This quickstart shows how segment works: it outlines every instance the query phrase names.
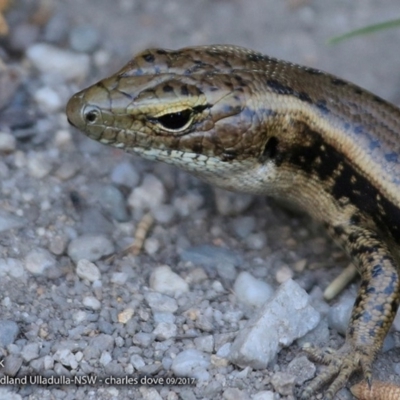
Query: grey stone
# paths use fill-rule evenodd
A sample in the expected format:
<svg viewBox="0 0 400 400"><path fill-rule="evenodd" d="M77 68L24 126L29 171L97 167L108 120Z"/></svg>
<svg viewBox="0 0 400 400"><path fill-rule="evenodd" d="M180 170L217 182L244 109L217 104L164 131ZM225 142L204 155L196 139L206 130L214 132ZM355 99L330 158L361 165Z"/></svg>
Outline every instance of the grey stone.
<svg viewBox="0 0 400 400"><path fill-rule="evenodd" d="M349 296L345 296L340 298L338 302L331 307L328 316L328 323L330 328L333 329L342 334L346 334L347 328L350 320L351 314L355 299Z"/></svg>
<svg viewBox="0 0 400 400"><path fill-rule="evenodd" d="M6 347L11 344L15 341L19 333L19 328L18 324L13 321L9 320L0 320L0 346L2 347Z"/></svg>
<svg viewBox="0 0 400 400"><path fill-rule="evenodd" d="M123 162L116 165L112 171L110 177L112 182L118 185L126 186L132 188L138 185L140 178L139 174L130 162Z"/></svg>
<svg viewBox="0 0 400 400"><path fill-rule="evenodd" d="M183 351L177 355L173 361L171 368L175 375L179 376L198 377L198 373L200 373L205 369L209 367L210 363L210 357L202 352L195 349L189 349Z"/></svg>
<svg viewBox="0 0 400 400"><path fill-rule="evenodd" d="M21 352L22 358L23 356L24 361L28 362L39 357L39 344L37 343L27 343L23 348Z"/></svg>
<svg viewBox="0 0 400 400"><path fill-rule="evenodd" d="M208 245L202 245L198 246L190 247L180 253L180 257L182 261L190 262L196 265L202 265L202 266L215 268L219 264L230 264L236 266L240 266L243 262L242 258L234 252L230 250L219 247Z"/></svg>
<svg viewBox="0 0 400 400"><path fill-rule="evenodd" d="M86 24L80 26L74 27L70 30L69 37L70 46L74 50L78 52L89 53L94 51L97 47L99 43L100 39L98 30L91 26Z"/></svg>
<svg viewBox="0 0 400 400"><path fill-rule="evenodd" d="M274 289L270 285L263 281L259 280L255 278L249 273L244 271L239 274L234 284L234 292L237 297L239 301L251 306L259 307L263 305L274 293Z"/></svg>
<svg viewBox="0 0 400 400"><path fill-rule="evenodd" d="M155 312L164 312L173 313L177 311L178 307L177 301L173 298L167 295L158 292L154 292L148 291L144 295L146 301L154 313Z"/></svg>
<svg viewBox="0 0 400 400"><path fill-rule="evenodd" d="M27 224L26 223L27 221L23 218L10 214L9 213L5 211L0 209L0 232L4 232L11 229L17 229L22 227Z"/></svg>
<svg viewBox="0 0 400 400"><path fill-rule="evenodd" d="M71 241L69 245L67 251L70 258L76 263L82 259L86 259L93 262L98 260L104 256L111 255L114 251L114 247L110 240L103 236L99 235L83 235Z"/></svg>
<svg viewBox="0 0 400 400"><path fill-rule="evenodd" d="M265 369L269 363L274 360L281 348L288 346L295 340L314 328L319 323L320 317L319 313L309 304L309 296L296 282L289 280L282 284L273 297L259 309L258 309L245 328L241 331L232 345L229 357L232 362L240 366L249 366L256 369Z"/></svg>

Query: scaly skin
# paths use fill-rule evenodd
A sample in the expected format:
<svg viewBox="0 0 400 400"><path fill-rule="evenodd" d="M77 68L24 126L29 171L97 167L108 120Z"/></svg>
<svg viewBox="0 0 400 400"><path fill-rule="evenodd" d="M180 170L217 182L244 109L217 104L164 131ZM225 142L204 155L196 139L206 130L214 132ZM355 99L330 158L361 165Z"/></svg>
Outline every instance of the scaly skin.
<svg viewBox="0 0 400 400"><path fill-rule="evenodd" d="M354 372L361 370L366 380L371 383L373 362L391 325L399 304L400 184L400 111L394 106L354 85L320 71L283 62L246 49L232 46L203 46L171 51L156 49L146 50L138 55L116 74L74 95L66 106L69 122L95 140L139 154L146 158L167 162L189 171L211 184L231 190L267 195L293 202L323 224L336 241L347 251L361 273L361 284L353 309L344 347L335 352L311 347L306 350L313 358L329 366L304 389L301 399L308 399L326 384L325 399L330 400Z"/></svg>

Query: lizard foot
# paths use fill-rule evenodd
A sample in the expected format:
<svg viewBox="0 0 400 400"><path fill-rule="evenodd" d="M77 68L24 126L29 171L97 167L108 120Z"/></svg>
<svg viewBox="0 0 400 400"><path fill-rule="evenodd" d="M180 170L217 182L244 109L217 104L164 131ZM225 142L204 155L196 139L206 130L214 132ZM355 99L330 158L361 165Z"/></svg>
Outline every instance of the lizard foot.
<svg viewBox="0 0 400 400"><path fill-rule="evenodd" d="M370 387L372 376L372 371L371 366L374 357L359 350L352 348L346 344L340 350L334 350L330 348L321 349L307 344L302 348L312 360L329 366L324 370L315 378L311 382L304 390L300 398L302 400L307 400L327 383L332 382L325 393L324 400L332 400L337 392L345 385L352 374L361 369L368 384Z"/></svg>

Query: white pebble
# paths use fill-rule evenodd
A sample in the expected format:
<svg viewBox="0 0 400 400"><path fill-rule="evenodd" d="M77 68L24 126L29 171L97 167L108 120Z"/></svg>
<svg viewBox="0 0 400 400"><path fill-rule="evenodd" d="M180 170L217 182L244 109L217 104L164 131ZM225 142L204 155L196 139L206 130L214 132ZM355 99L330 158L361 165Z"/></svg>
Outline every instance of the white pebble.
<svg viewBox="0 0 400 400"><path fill-rule="evenodd" d="M78 261L76 271L77 275L82 279L85 279L89 281L89 282L93 282L100 279L101 275L100 271L97 266L93 263L85 259L83 259Z"/></svg>
<svg viewBox="0 0 400 400"><path fill-rule="evenodd" d="M150 277L150 287L157 292L158 292L174 296L175 297L179 296L180 294L188 292L189 288L188 284L183 280L180 276L173 272L169 266L160 266L154 270Z"/></svg>
<svg viewBox="0 0 400 400"><path fill-rule="evenodd" d="M83 300L83 305L87 307L88 308L95 310L99 310L101 308L101 304L99 300L92 296L85 296Z"/></svg>
<svg viewBox="0 0 400 400"><path fill-rule="evenodd" d="M16 140L14 136L10 133L6 132L0 132L0 152L4 152L6 153L13 152L16 148Z"/></svg>
<svg viewBox="0 0 400 400"><path fill-rule="evenodd" d="M128 274L124 272L115 272L117 273L113 273L111 277L111 282L115 284L122 285L124 285L126 282L128 278Z"/></svg>
<svg viewBox="0 0 400 400"><path fill-rule="evenodd" d="M147 254L152 255L153 255L159 250L160 246L159 240L155 238L149 238L145 240L144 244L144 248Z"/></svg>
<svg viewBox="0 0 400 400"><path fill-rule="evenodd" d="M46 269L49 268L55 267L56 263L56 260L47 250L39 248L31 251L26 255L25 260L25 268L31 273L35 275L39 275L43 274Z"/></svg>
<svg viewBox="0 0 400 400"><path fill-rule="evenodd" d="M34 178L41 179L48 175L52 169L52 165L51 164L48 160L45 155L38 153L33 153L28 159L27 167L28 167L29 174Z"/></svg>
<svg viewBox="0 0 400 400"><path fill-rule="evenodd" d="M112 361L112 358L109 352L105 351L103 351L100 358L100 365L101 363L104 367Z"/></svg>
<svg viewBox="0 0 400 400"><path fill-rule="evenodd" d="M76 53L68 50L64 50L48 44L42 43L37 43L27 49L26 54L28 58L38 70L44 74L56 75L67 80L83 80L88 74L90 66L90 57L86 54Z"/></svg>
<svg viewBox="0 0 400 400"><path fill-rule="evenodd" d="M241 272L238 276L234 284L234 291L239 301L249 305L259 307L263 304L272 296L273 290L271 286L266 283L255 278L248 272Z"/></svg>
<svg viewBox="0 0 400 400"><path fill-rule="evenodd" d="M176 325L172 323L164 322L160 322L156 327L153 332L156 336L156 339L160 341L167 340L177 335L178 329Z"/></svg>
<svg viewBox="0 0 400 400"><path fill-rule="evenodd" d="M166 192L163 184L158 178L151 174L147 174L144 178L141 186L135 188L130 195L128 199L128 203L131 208L136 209L143 209L147 210L152 209L161 205L165 200L166 196Z"/></svg>
<svg viewBox="0 0 400 400"><path fill-rule="evenodd" d="M207 355L195 349L189 349L183 351L176 356L172 364L171 369L176 376L183 376L194 377L199 378L199 374L202 374L203 370L207 368L210 364L210 357Z"/></svg>
<svg viewBox="0 0 400 400"><path fill-rule="evenodd" d="M232 345L229 357L230 361L241 366L249 366L255 369L261 369L266 368L268 364L274 360L282 347L287 347L295 340L303 336L317 326L320 320L320 315L310 304L310 297L298 284L291 280L288 280L278 289L272 298L261 307L255 311L252 317L245 328L241 330Z"/></svg>
<svg viewBox="0 0 400 400"><path fill-rule="evenodd" d="M49 113L53 113L61 109L63 103L59 95L56 91L49 87L43 87L39 89L34 93L34 100L38 103L42 110Z"/></svg>

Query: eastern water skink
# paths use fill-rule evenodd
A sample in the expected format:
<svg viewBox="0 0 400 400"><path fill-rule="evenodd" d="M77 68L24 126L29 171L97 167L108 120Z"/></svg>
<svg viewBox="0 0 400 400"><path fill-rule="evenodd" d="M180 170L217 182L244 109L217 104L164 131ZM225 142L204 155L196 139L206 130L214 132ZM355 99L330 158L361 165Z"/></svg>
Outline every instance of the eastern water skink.
<svg viewBox="0 0 400 400"><path fill-rule="evenodd" d="M306 351L314 358L329 366L302 391L301 399L306 399L329 383L324 399L331 399L354 372L361 370L366 381L371 384L373 362L391 325L399 305L400 285L399 273L400 225L400 110L382 99L350 83L324 72L278 60L244 48L223 45L186 48L179 50L150 49L139 54L117 73L74 95L68 102L67 113L70 123L87 134L91 138L153 160L160 160L177 166L216 186L230 190L266 195L292 202L324 225L331 236L344 248L359 269L361 281L343 347L334 352L310 346Z"/></svg>

